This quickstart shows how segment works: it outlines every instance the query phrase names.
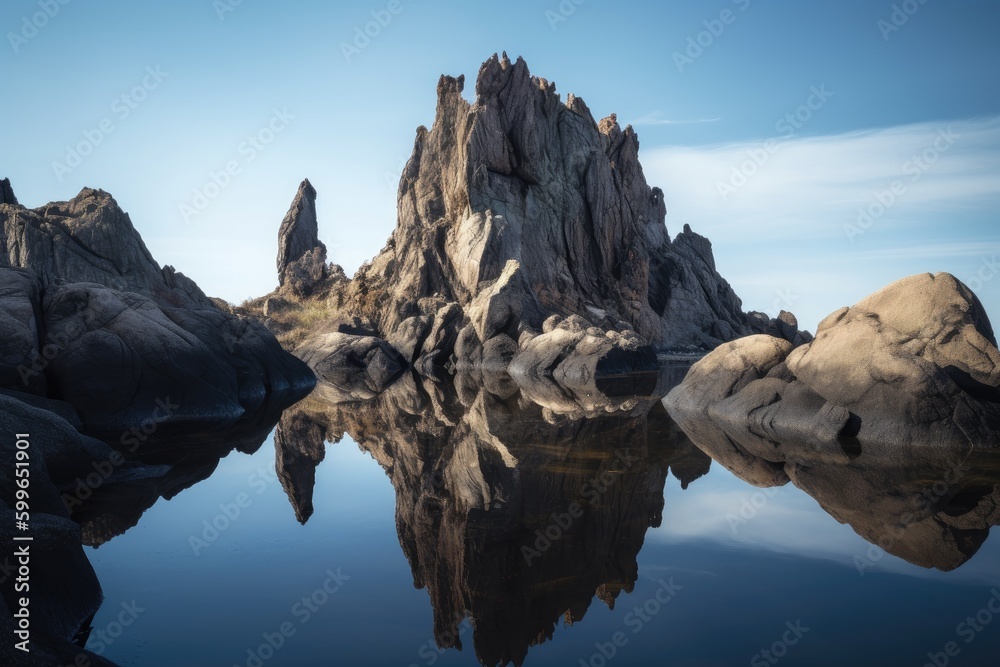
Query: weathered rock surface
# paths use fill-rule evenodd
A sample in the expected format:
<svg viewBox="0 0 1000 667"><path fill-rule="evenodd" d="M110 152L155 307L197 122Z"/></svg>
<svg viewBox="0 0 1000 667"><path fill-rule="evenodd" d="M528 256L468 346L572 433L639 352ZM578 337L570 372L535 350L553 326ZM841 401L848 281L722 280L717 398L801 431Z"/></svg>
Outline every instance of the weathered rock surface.
<svg viewBox="0 0 1000 667"><path fill-rule="evenodd" d="M464 77L439 79L436 118L431 129L419 128L411 157L402 174L398 194L398 225L382 252L324 299L325 306L340 315L329 321L357 317L371 324L368 334L389 342L418 372L429 374L444 367L535 368L546 319L576 317L584 328L624 334L576 354L615 354L618 365L630 353L642 349L631 365L650 361L644 347L707 350L738 336L777 328L791 340L802 339L792 315L779 322L747 315L732 288L717 272L710 242L687 227L672 240L666 228L664 192L647 184L638 157L639 141L631 126L621 129L614 114L598 122L581 99L569 94L564 104L549 81L531 76L524 61L494 56L479 69L474 104L463 98ZM286 248L290 220L305 219L302 230L314 230L312 212L301 193L282 226L279 270L296 254ZM570 354L550 336L554 347L542 356ZM302 254L312 242L311 236L295 250ZM297 354L310 357L306 341ZM642 345L617 343L639 339Z"/></svg>
<svg viewBox="0 0 1000 667"><path fill-rule="evenodd" d="M289 289L298 296L307 296L327 275L326 257L327 253L326 245L318 240L318 226L316 208L316 191L307 179L301 183L290 208L280 226L277 264L280 287Z"/></svg>
<svg viewBox="0 0 1000 667"><path fill-rule="evenodd" d="M114 439L156 417L156 424L205 423L227 426L263 407L269 399L284 396L292 400L311 388L315 380L306 366L282 349L269 331L254 320L236 317L205 296L195 283L171 267L159 268L129 219L107 192L85 188L75 199L30 210L12 204L0 204L0 334L0 386L61 399L73 405L87 431ZM165 414L165 404L175 406Z"/></svg>
<svg viewBox="0 0 1000 667"><path fill-rule="evenodd" d="M335 332L319 335L305 346L308 351L302 358L317 374L320 378L360 398L369 398L383 390L405 370L405 362L389 344L379 338Z"/></svg>
<svg viewBox="0 0 1000 667"><path fill-rule="evenodd" d="M0 204L5 204L18 205L18 201L15 196L8 177L4 179L0 180Z"/></svg>
<svg viewBox="0 0 1000 667"><path fill-rule="evenodd" d="M864 538L913 563L948 570L959 566L975 553L1000 517L995 465L987 475L974 464L977 456L995 456L1000 446L1000 359L990 322L973 292L949 274L919 274L894 283L849 308L841 309L821 322L813 342L796 347L784 340L761 334L723 345L694 365L685 380L664 399L667 409L698 447L744 480L765 487L792 482L816 498L833 517L852 526Z"/></svg>
<svg viewBox="0 0 1000 667"><path fill-rule="evenodd" d="M967 452L973 449L996 449L1000 444L1000 353L987 315L973 292L949 274L922 274L899 280L851 307L838 310L819 324L815 341L796 347L781 339L765 335L749 337L722 346L696 364L685 381L664 400L675 418L695 429L721 427L731 435L749 431L763 440L807 439L817 446L835 446L841 436L857 437L863 444L895 445L907 451L924 446Z"/></svg>

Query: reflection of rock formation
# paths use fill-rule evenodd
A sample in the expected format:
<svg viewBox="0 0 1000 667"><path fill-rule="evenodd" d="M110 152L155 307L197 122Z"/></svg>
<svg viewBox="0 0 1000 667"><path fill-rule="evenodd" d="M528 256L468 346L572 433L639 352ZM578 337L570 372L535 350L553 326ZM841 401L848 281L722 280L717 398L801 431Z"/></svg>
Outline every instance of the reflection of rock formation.
<svg viewBox="0 0 1000 667"><path fill-rule="evenodd" d="M15 472L15 433L30 431L31 563L31 653L25 656L6 640L0 647L0 665L109 665L113 663L83 650L92 617L101 604L101 589L81 545L99 546L137 524L143 513L161 498L169 499L212 474L221 457L236 449L245 453L257 450L271 432L283 405L269 405L229 430L183 434L165 427L142 434L141 460L128 458L101 441L80 434L81 420L69 403L0 389L0 431L10 436L0 440L0 489L5 490L0 501L0 535L8 545L13 544ZM0 630L12 638L13 614L20 596L13 588L11 552L0 558Z"/></svg>
<svg viewBox="0 0 1000 667"><path fill-rule="evenodd" d="M583 618L595 595L612 607L621 591L631 591L637 577L636 557L648 528L661 523L664 482L670 468L684 485L706 473L711 460L691 445L654 398L621 399L597 410L562 413L529 401L514 383L502 377L480 377L478 383L457 381L455 394L436 385L419 385L409 374L373 401L340 404L323 401L323 389L284 414L276 441L283 482L297 509L311 506L312 474L304 469L322 453L322 437L337 439L347 432L384 467L397 493L397 531L418 587L427 587L434 608L436 641L443 647L461 647L460 624L467 615L473 620L475 652L484 665L522 663L529 647L551 637L560 618L572 623ZM304 488L295 487L295 479L306 479Z"/></svg>
<svg viewBox="0 0 1000 667"><path fill-rule="evenodd" d="M274 439L276 451L276 473L289 498L299 522L304 524L313 513L312 499L315 482L315 470L325 457L326 428L321 422L311 419L306 413L289 410L289 414L280 421L274 433Z"/></svg>
<svg viewBox="0 0 1000 667"><path fill-rule="evenodd" d="M789 481L813 497L823 509L841 523L849 524L862 538L892 554L921 567L953 570L969 560L986 540L992 526L1000 525L1000 461L996 455L957 456L948 449L924 450L919 457L901 460L896 447L861 447L856 440L845 438L836 446L817 448L815 444L787 440L773 446L767 460L748 453L759 445L759 437L748 429L739 437L730 430L692 430L688 433L700 449L750 483L760 486L780 485ZM771 470L776 481L764 484L760 472Z"/></svg>

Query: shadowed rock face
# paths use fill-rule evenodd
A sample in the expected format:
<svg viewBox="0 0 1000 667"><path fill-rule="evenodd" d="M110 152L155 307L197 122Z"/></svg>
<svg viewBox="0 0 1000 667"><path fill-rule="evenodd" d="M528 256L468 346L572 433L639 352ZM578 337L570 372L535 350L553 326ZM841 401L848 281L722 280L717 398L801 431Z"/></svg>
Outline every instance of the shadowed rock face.
<svg viewBox="0 0 1000 667"><path fill-rule="evenodd" d="M337 442L346 432L381 464L395 487L397 530L417 586L427 589L434 609L434 633L440 647L463 647L463 634L470 634L476 655L484 665L522 664L529 647L551 638L558 623L581 621L595 596L611 607L622 591L631 592L637 577L636 557L648 528L661 524L664 482L670 469L684 486L707 472L710 461L685 439L655 399L640 397L584 418L561 415L527 400L509 379L486 379L455 393L439 386L419 384L409 375L376 398L362 403L331 403L323 387L283 416L275 441L282 481L295 507L311 506L311 470L322 456L322 437ZM463 621L471 617L475 632L468 632ZM308 479L303 488L295 480Z"/></svg>
<svg viewBox="0 0 1000 667"><path fill-rule="evenodd" d="M5 178L0 181L0 204L6 204L17 205L18 201L12 189L9 179Z"/></svg>
<svg viewBox="0 0 1000 667"><path fill-rule="evenodd" d="M14 433L31 431L31 522L34 533L31 592L32 645L28 660L6 640L0 648L0 664L62 665L73 664L111 665L109 661L82 650L89 624L102 599L100 587L82 549L82 543L98 545L134 526L143 512L161 497L168 498L212 473L220 457L235 447L251 452L265 440L282 410L311 389L316 380L305 364L282 350L268 330L256 322L234 316L227 305L208 298L189 278L155 262L128 217L107 193L85 188L76 198L30 210L20 206L5 179L0 185L0 428L6 435L0 445L0 479L3 490L14 490ZM14 579L6 576L1 582L0 629L13 637ZM12 498L7 492L0 502L5 538L13 531Z"/></svg>
<svg viewBox="0 0 1000 667"><path fill-rule="evenodd" d="M315 379L305 365L281 349L271 333L256 321L237 317L208 297L187 277L155 262L126 214L106 192L85 188L76 198L30 210L14 204L0 203L0 351L0 386L69 402L79 415L87 432L114 441L151 419L164 428L182 423L191 428L208 425L229 426L259 411L274 399L291 402L311 388Z"/></svg>

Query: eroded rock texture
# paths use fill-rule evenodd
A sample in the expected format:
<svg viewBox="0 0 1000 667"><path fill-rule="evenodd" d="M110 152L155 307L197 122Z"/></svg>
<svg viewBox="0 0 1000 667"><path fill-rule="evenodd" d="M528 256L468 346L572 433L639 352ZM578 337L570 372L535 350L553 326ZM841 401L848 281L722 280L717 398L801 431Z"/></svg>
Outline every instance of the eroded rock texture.
<svg viewBox="0 0 1000 667"><path fill-rule="evenodd" d="M0 308L1 313L0 380L5 388L61 399L73 405L87 431L113 439L153 417L157 423L230 425L264 407L271 397L296 397L313 386L314 378L306 366L282 350L270 332L256 321L235 316L204 294L193 281L168 266L161 268L154 260L127 215L107 192L85 188L76 198L31 210L0 202Z"/></svg>
<svg viewBox="0 0 1000 667"><path fill-rule="evenodd" d="M281 224L279 231L279 248L277 262L280 288L286 287L299 296L307 296L327 275L326 259L327 255L326 246L318 240L318 228L316 208L316 191L307 179L302 182L289 210Z"/></svg>
<svg viewBox="0 0 1000 667"><path fill-rule="evenodd" d="M1000 519L1000 485L997 481L996 455L1000 448L1000 357L990 322L976 296L950 274L920 274L894 283L849 308L841 309L821 322L814 342L796 347L784 340L765 335L752 336L723 345L693 366L686 379L664 399L665 406L699 448L744 480L763 488L791 482L814 497L837 520L849 524L864 538L913 563L950 571L972 557Z"/></svg>
<svg viewBox="0 0 1000 667"><path fill-rule="evenodd" d="M540 362L616 351L616 366L624 367L630 352L637 352L632 365L649 364L648 347L707 350L735 337L779 327L793 341L799 334L792 315L779 322L743 313L740 300L716 269L710 242L687 227L672 240L665 224L664 192L647 184L638 157L639 141L631 126L621 128L614 115L597 121L581 98L570 95L562 102L552 83L531 75L523 59L512 63L505 55L487 60L478 73L473 104L463 98L464 78L441 77L433 128L419 128L411 157L404 170L398 190L398 224L384 249L327 302L340 313L319 336L338 329L338 323L360 320L369 334L390 342L414 368L425 374L447 365L539 374L553 374L556 368ZM546 336L548 319L574 320L573 328L622 334L580 352L566 336ZM314 336L300 346L311 350L320 340ZM279 265L289 253L281 247Z"/></svg>

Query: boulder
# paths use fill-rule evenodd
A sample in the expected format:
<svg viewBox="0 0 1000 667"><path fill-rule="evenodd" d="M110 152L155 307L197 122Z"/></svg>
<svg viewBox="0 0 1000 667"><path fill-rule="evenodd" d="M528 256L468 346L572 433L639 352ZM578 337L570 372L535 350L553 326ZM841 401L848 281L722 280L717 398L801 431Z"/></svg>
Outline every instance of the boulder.
<svg viewBox="0 0 1000 667"><path fill-rule="evenodd" d="M783 442L807 442L815 448L838 452L843 438L857 439L863 446L895 447L903 458L920 458L922 448L947 449L961 456L975 450L996 450L1000 443L1000 356L990 321L974 293L952 276L944 273L915 275L892 284L851 307L838 310L821 322L814 341L795 347L784 339L760 334L723 345L696 364L684 382L668 395L664 404L695 440L702 440L724 448L736 447L777 464L784 460L781 449Z"/></svg>
<svg viewBox="0 0 1000 667"><path fill-rule="evenodd" d="M384 340L371 336L360 336L336 332L319 335L304 346L310 352L303 360L316 371L319 378L360 398L368 398L382 391L405 370L406 363L396 350Z"/></svg>

